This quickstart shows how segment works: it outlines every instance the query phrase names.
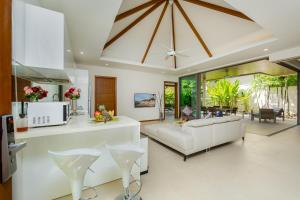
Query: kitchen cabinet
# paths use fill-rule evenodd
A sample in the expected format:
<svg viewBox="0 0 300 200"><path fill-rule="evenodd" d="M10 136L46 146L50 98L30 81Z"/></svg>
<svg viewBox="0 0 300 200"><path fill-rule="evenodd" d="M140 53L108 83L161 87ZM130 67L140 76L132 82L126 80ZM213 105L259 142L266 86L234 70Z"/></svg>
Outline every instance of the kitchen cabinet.
<svg viewBox="0 0 300 200"><path fill-rule="evenodd" d="M122 176L119 168L105 147L105 144L111 145L120 144L126 144L130 143L140 145L140 123L130 118L123 116L118 116L119 120L115 122L99 123L92 123L87 115L73 116L67 125L61 126L55 126L29 129L28 131L21 134L16 134L16 138L17 142L27 141L27 145L25 149L17 155L18 165L18 170L13 178L13 200L46 200L55 199L67 195L71 193L69 183L67 178L49 157L48 151L63 151L68 149L87 148L96 148L102 151L102 156L90 167L95 173L87 173L85 179L85 185L92 186L96 186L119 179ZM140 160L138 160L132 171L133 178L140 180Z"/></svg>
<svg viewBox="0 0 300 200"><path fill-rule="evenodd" d="M13 59L24 66L33 67L64 70L65 64L64 58L65 56L65 30L64 14L37 6L25 3L24 0L14 0L13 3Z"/></svg>

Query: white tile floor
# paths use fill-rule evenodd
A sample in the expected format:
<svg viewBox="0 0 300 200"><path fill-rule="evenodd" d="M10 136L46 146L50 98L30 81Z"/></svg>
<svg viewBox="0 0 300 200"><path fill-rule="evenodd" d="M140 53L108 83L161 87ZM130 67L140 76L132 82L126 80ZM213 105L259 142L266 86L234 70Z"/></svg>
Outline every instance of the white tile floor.
<svg viewBox="0 0 300 200"><path fill-rule="evenodd" d="M300 126L270 137L251 134L247 134L245 142L240 141L217 148L207 153L203 153L195 156L184 162L179 155L150 140L150 156L149 161L150 165L149 174L142 176L143 186L141 194L144 200L228 200L300 200ZM108 199L113 199L121 190L121 186L120 181L115 181L99 187L100 191L100 196L96 200ZM72 199L69 196L60 200Z"/></svg>

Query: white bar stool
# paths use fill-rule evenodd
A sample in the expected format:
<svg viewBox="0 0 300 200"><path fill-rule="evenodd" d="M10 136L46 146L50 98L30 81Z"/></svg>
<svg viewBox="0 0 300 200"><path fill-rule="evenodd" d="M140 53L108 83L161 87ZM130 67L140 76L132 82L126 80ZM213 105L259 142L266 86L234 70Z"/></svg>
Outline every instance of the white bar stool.
<svg viewBox="0 0 300 200"><path fill-rule="evenodd" d="M57 152L48 151L49 156L54 160L57 165L65 174L68 178L70 182L72 193L73 200L80 200L81 198L81 194L83 186L84 180L85 175L90 166L100 157L101 153L101 152L95 149L74 149L70 150Z"/></svg>
<svg viewBox="0 0 300 200"><path fill-rule="evenodd" d="M122 172L122 181L124 189L124 194L119 195L116 199L117 200L139 200L141 199L138 195L141 189L141 183L139 184L139 188L137 193L133 194L130 194L129 187L131 183L130 182L131 171L133 166L137 159L141 157L144 153L144 150L140 147L136 145L132 144L120 144L122 145L117 145L111 146L107 145L106 147L110 152L113 158L116 162L120 168ZM134 182L138 182L136 179Z"/></svg>

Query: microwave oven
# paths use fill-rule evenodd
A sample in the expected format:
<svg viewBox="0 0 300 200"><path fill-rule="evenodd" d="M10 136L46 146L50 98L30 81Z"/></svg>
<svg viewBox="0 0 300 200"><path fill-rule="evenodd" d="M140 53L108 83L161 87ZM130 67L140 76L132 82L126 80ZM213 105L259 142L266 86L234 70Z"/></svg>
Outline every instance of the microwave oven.
<svg viewBox="0 0 300 200"><path fill-rule="evenodd" d="M28 121L28 127L38 127L49 126L62 125L67 124L70 118L70 103L68 102L32 102L28 103L27 111Z"/></svg>

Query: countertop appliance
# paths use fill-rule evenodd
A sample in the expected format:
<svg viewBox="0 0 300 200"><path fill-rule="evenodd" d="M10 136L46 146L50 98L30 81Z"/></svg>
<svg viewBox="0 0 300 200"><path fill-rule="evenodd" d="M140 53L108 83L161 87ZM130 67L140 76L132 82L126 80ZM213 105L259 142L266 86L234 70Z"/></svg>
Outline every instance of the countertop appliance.
<svg viewBox="0 0 300 200"><path fill-rule="evenodd" d="M23 143L15 144L14 131L14 123L13 116L11 115L2 115L4 116L0 116L0 155L1 159L0 166L0 183L4 183L9 180L15 171L17 170L16 153L26 146L26 143Z"/></svg>
<svg viewBox="0 0 300 200"><path fill-rule="evenodd" d="M70 103L68 102L32 102L28 103L27 113L28 121L28 127L40 127L47 126L62 125L67 124L70 118Z"/></svg>

